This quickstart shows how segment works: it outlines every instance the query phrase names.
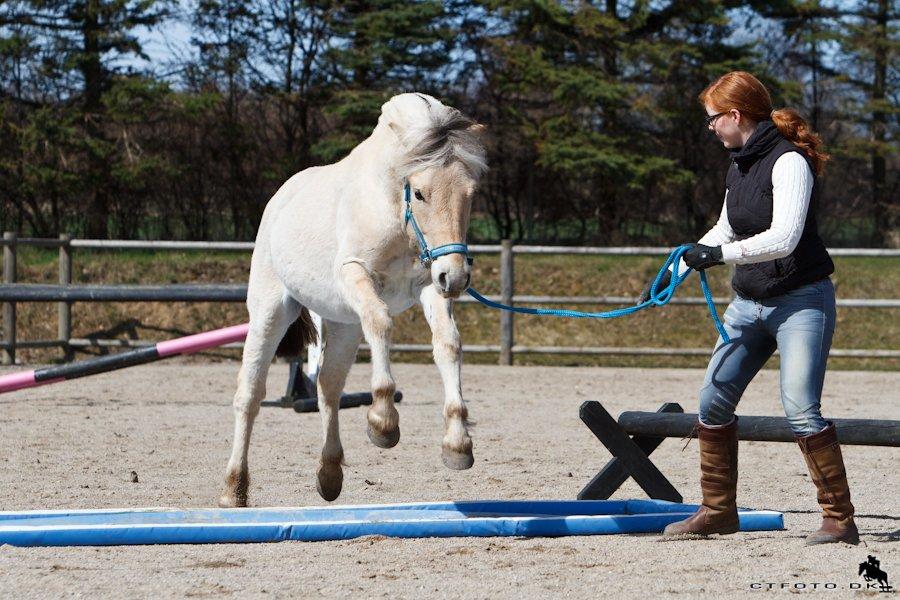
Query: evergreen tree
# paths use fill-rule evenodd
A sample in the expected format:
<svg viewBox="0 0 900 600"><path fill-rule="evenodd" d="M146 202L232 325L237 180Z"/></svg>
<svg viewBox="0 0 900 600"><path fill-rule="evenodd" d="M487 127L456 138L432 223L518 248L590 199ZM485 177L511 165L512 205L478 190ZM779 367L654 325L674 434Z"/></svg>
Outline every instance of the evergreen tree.
<svg viewBox="0 0 900 600"><path fill-rule="evenodd" d="M645 2L623 8L614 0L599 5L528 0L505 2L490 0L481 3L490 15L486 21L500 23L482 40L479 52L485 56L479 62L488 89L495 99L500 134L526 141L518 156L530 163L513 167L509 183L493 209L502 236L564 238L579 242L590 238L605 244L633 234L635 215L645 222L670 214L671 199L681 199L688 209L671 216L689 217L689 231L705 225L706 211L695 210L693 187L696 173L707 167L693 160L702 131L701 109L692 101L714 70L734 67L745 48L727 48L728 27L722 25L723 8L720 2L690 3L671 2L652 11ZM535 233L533 223L561 223L575 216L577 228ZM510 161L502 143L496 162ZM544 191L539 195L531 190L535 184Z"/></svg>
<svg viewBox="0 0 900 600"><path fill-rule="evenodd" d="M106 238L114 211L129 215L134 207L128 203L127 192L143 186L146 169L141 157L129 151L124 129L110 119L110 103L150 110L156 99L154 85L123 64L130 57L142 55L135 29L154 26L167 16L168 4L163 0L33 0L8 2L1 8L0 22L9 33L3 44L4 61L16 66L13 77L4 80L4 96L11 100L6 105L33 108L18 114L21 119L16 127L4 121L3 133L18 150L4 160L0 177L18 200L14 200L35 229L45 234L60 227L61 200L81 199L75 207L83 217L83 235ZM52 221L46 219L46 199L50 197Z"/></svg>
<svg viewBox="0 0 900 600"><path fill-rule="evenodd" d="M315 146L314 151L319 160L330 162L343 156L370 133L380 112L381 104L394 94L409 91L438 92L440 85L437 76L440 68L448 62L453 36L445 10L439 0L337 0L330 18L331 44L328 50L329 66L335 91L328 104L327 113L333 120L333 132Z"/></svg>

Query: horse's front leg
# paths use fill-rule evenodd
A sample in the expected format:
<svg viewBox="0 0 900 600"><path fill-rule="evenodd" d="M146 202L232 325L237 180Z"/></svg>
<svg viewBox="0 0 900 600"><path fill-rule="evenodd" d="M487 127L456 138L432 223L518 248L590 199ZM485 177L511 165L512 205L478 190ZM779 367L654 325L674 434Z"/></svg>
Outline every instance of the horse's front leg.
<svg viewBox="0 0 900 600"><path fill-rule="evenodd" d="M433 285L428 285L421 291L420 298L425 316L432 330L433 355L444 385L445 397L443 412L445 423L445 433L442 443L442 458L445 465L450 469L463 470L472 467L474 460L471 440L467 427L468 410L462 397L461 384L461 346L459 333L452 314L452 301L438 294Z"/></svg>
<svg viewBox="0 0 900 600"><path fill-rule="evenodd" d="M368 436L375 445L382 448L391 448L399 442L400 435L399 424L399 414L394 405L395 383L390 372L389 349L392 321L386 303L379 297L376 285L368 271L360 263L348 262L341 267L341 278L346 296L360 319L364 337L370 347L372 366L371 384L373 397L373 402L367 413L368 426L367 431Z"/></svg>

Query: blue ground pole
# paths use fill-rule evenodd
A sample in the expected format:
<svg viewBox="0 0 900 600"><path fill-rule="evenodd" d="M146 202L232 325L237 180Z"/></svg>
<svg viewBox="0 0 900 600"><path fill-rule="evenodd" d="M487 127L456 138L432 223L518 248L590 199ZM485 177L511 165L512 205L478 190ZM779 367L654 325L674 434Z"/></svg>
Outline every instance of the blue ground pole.
<svg viewBox="0 0 900 600"><path fill-rule="evenodd" d="M403 538L477 536L521 536L530 537L661 532L666 525L685 518L696 510L696 506L653 500L539 501L475 501L294 508L206 509L177 510L148 509L0 512L0 543L18 546L67 546L228 543L343 540L368 535L380 535ZM740 510L741 531L783 530L783 514L773 511Z"/></svg>

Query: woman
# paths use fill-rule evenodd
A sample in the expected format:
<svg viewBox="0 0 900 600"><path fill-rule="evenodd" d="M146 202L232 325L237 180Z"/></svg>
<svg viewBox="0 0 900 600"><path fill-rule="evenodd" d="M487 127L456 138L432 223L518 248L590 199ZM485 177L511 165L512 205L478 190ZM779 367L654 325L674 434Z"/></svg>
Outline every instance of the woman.
<svg viewBox="0 0 900 600"><path fill-rule="evenodd" d="M748 72L731 72L719 78L700 94L708 127L731 153L732 163L727 173L725 201L717 224L682 257L686 266L700 270L725 263L736 265L732 285L737 295L724 313L724 325L732 341L726 344L719 337L700 392L699 423L702 505L689 519L668 525L664 535L732 533L739 529L736 501L737 469L737 428L736 405L750 381L778 347L781 358L781 399L817 490L824 517L820 529L807 537L807 544L859 541L842 456L834 426L821 417L820 402L824 375L835 323L835 297L830 275L835 268L816 229L816 179L828 157L820 149L820 140L794 109L773 110L770 96L763 84Z"/></svg>

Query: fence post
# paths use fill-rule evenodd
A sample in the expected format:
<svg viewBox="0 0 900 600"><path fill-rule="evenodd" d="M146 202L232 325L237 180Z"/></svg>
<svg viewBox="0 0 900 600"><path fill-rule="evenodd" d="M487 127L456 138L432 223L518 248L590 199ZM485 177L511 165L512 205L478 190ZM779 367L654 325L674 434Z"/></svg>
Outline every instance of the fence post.
<svg viewBox="0 0 900 600"><path fill-rule="evenodd" d="M16 343L16 305L12 302L3 303L3 323L6 348L3 354L2 365L15 365ZM16 244L17 234L13 232L4 232L4 238L5 242L3 250L3 279L5 284L16 284Z"/></svg>
<svg viewBox="0 0 900 600"><path fill-rule="evenodd" d="M512 305L514 293L514 254L511 240L506 239L501 241L500 269L501 283L501 302L508 305ZM513 364L514 326L514 313L507 311L500 311L500 347L499 364L508 366Z"/></svg>
<svg viewBox="0 0 900 600"><path fill-rule="evenodd" d="M71 303L61 301L58 305L58 338L61 342L64 354L64 361L69 362L74 358L72 347L68 344L71 337ZM71 285L72 279L71 244L71 235L63 233L59 235L60 242L59 251L59 284L63 286Z"/></svg>

